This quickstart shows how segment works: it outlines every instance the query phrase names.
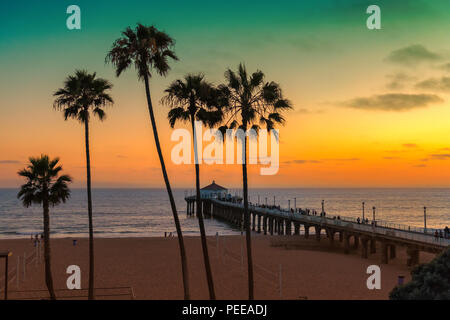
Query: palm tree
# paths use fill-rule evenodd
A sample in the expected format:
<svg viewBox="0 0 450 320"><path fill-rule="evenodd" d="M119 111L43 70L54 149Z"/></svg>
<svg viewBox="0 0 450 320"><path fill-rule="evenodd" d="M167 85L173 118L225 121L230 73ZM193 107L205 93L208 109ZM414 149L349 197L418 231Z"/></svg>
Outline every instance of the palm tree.
<svg viewBox="0 0 450 320"><path fill-rule="evenodd" d="M105 119L106 115L103 108L108 105L113 104L113 98L106 92L112 88L112 84L107 80L100 78L96 78L96 73L89 74L86 70L77 70L74 75L71 75L66 78L63 88L58 89L54 94L55 98L54 104L54 108L63 111L65 120L72 118L77 120L84 124L85 130L86 163L87 171L87 187L88 207L89 229L89 288L88 295L89 299L94 299L94 236L92 216L91 170L90 159L89 136L89 123L92 113L102 121Z"/></svg>
<svg viewBox="0 0 450 320"><path fill-rule="evenodd" d="M18 172L18 175L26 178L26 183L22 185L17 197L22 200L23 205L28 208L33 204L42 204L43 208L44 249L45 269L45 281L51 299L55 301L56 297L54 290L51 268L50 235L50 222L49 209L50 205L53 207L61 203L65 203L70 196L70 191L68 185L72 180L68 175L62 175L58 176L62 168L59 164L59 157L52 160L46 154L39 157L30 157L28 167Z"/></svg>
<svg viewBox="0 0 450 320"><path fill-rule="evenodd" d="M116 40L106 57L106 62L110 62L114 67L118 78L124 71L133 65L137 71L139 80L144 81L149 114L154 136L155 142L168 195L178 237L184 289L184 297L186 300L190 299L187 262L183 236L179 219L165 164L161 149L154 113L151 97L149 80L153 71L162 76L166 76L170 69L169 63L168 59L179 60L172 49L175 41L168 35L153 26L145 26L139 23L134 30L129 27L122 33L122 37Z"/></svg>
<svg viewBox="0 0 450 320"><path fill-rule="evenodd" d="M229 69L225 72L226 84L218 86L222 96L222 101L226 106L229 119L221 129L222 131L228 128L232 129L239 128L245 131L249 128L257 130L261 125L265 126L267 130L273 129L276 124L284 124L285 120L281 112L292 108L290 101L283 98L280 86L274 82L264 82L264 73L258 70L249 76L244 65L240 63L237 73ZM254 300L253 266L251 244L251 239L250 220L248 206L248 189L247 166L247 136L243 137L243 162L242 166L243 180L244 214L244 225L246 232L246 238L248 269L248 281L249 299Z"/></svg>
<svg viewBox="0 0 450 320"><path fill-rule="evenodd" d="M177 121L190 122L192 128L194 149L196 181L196 191L197 213L201 238L206 275L210 298L211 300L215 300L215 294L213 278L211 270L206 237L204 223L201 208L199 165L197 147L195 121L200 121L207 126L212 127L221 121L222 115L221 110L213 102L215 90L212 85L204 80L204 75L200 74L195 75L189 74L185 76L184 81L180 80L175 81L164 91L168 94L163 98L162 102L172 108L167 115L172 129Z"/></svg>

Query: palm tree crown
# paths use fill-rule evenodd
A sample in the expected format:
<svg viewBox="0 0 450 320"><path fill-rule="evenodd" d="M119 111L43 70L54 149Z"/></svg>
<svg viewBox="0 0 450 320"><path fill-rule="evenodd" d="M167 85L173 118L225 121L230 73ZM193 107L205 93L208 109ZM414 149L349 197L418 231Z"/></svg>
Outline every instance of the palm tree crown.
<svg viewBox="0 0 450 320"><path fill-rule="evenodd" d="M106 62L111 62L115 68L117 76L120 76L123 71L127 69L133 64L138 72L139 79L143 80L145 76L150 77L152 69L162 76L166 76L170 68L168 59L179 60L172 49L174 41L170 36L153 26L145 26L139 23L134 30L129 27L121 33L124 36L116 40L106 58Z"/></svg>
<svg viewBox="0 0 450 320"><path fill-rule="evenodd" d="M212 127L221 121L222 117L222 112L217 102L217 90L209 83L205 80L203 74L189 74L184 77L184 81L175 79L165 91L167 94L161 101L172 108L167 115L172 129L177 121L187 122L196 120L201 121L206 125Z"/></svg>
<svg viewBox="0 0 450 320"><path fill-rule="evenodd" d="M273 129L277 123L284 124L285 120L281 112L292 108L291 102L283 98L280 86L274 82L264 82L264 73L258 70L249 76L244 65L240 63L237 73L229 69L225 73L225 77L228 83L218 86L222 96L221 103L227 106L227 111L230 116L226 124L232 129L239 126L243 129L250 127L257 129L262 125L266 126L267 130Z"/></svg>
<svg viewBox="0 0 450 320"><path fill-rule="evenodd" d="M68 185L72 180L70 176L66 175L58 176L62 168L59 164L59 158L52 159L51 161L47 155L43 155L40 157L29 157L30 164L24 169L18 172L19 175L26 178L26 182L21 188L18 194L18 198L22 200L24 206L29 207L33 204L42 204L45 199L53 206L63 203L70 197L70 191Z"/></svg>
<svg viewBox="0 0 450 320"><path fill-rule="evenodd" d="M90 110L101 120L104 120L106 115L103 107L113 104L113 98L106 92L112 88L112 84L107 80L100 78L96 78L96 73L89 74L86 70L77 70L74 75L71 75L66 78L63 88L58 89L54 94L56 98L54 102L54 107L59 110L63 110L65 119L71 118L76 119L83 123L89 120Z"/></svg>

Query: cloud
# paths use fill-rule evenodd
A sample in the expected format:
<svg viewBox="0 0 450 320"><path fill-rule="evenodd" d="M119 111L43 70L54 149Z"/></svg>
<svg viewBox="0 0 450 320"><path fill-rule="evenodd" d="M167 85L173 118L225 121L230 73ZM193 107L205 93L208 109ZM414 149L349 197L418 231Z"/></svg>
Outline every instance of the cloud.
<svg viewBox="0 0 450 320"><path fill-rule="evenodd" d="M357 158L332 158L334 159L329 159L311 160L294 160L282 162L285 164L308 164L306 163L317 164L322 163L328 161L349 162L347 161L358 161L361 159Z"/></svg>
<svg viewBox="0 0 450 320"><path fill-rule="evenodd" d="M433 159L441 160L445 160L450 159L450 154L432 154L429 156Z"/></svg>
<svg viewBox="0 0 450 320"><path fill-rule="evenodd" d="M333 159L325 159L323 160L332 161L358 161L361 159L357 158L335 158Z"/></svg>
<svg viewBox="0 0 450 320"><path fill-rule="evenodd" d="M0 160L0 164L19 164L22 162L15 160Z"/></svg>
<svg viewBox="0 0 450 320"><path fill-rule="evenodd" d="M436 153L432 154L429 154L427 158L423 158L419 160L422 162L426 162L434 160L450 160L450 153ZM442 148L438 150L445 151L449 151L450 149L448 148Z"/></svg>
<svg viewBox="0 0 450 320"><path fill-rule="evenodd" d="M302 164L311 163L315 164L320 163L322 162L318 160L293 160L289 161L282 162L285 164Z"/></svg>
<svg viewBox="0 0 450 320"><path fill-rule="evenodd" d="M421 168L427 167L427 165L423 164L417 164L419 165L414 165L414 167Z"/></svg>
<svg viewBox="0 0 450 320"><path fill-rule="evenodd" d="M415 80L417 78L413 77L401 72L398 73L390 74L386 76L390 81L386 86L389 89L394 90L403 89L407 83L408 83Z"/></svg>
<svg viewBox="0 0 450 320"><path fill-rule="evenodd" d="M436 91L446 92L450 92L450 77L444 77L440 78L433 78L422 81L416 84L416 88L429 90Z"/></svg>
<svg viewBox="0 0 450 320"><path fill-rule="evenodd" d="M302 114L306 114L310 113L310 110L309 110L305 108L299 108L301 109L297 109L296 112L297 113Z"/></svg>
<svg viewBox="0 0 450 320"><path fill-rule="evenodd" d="M393 157L385 156L387 157L383 157L383 159L388 160L397 160L402 158L398 157Z"/></svg>
<svg viewBox="0 0 450 320"><path fill-rule="evenodd" d="M450 72L450 63L446 63L446 64L441 65L440 64L439 69L441 69L445 71Z"/></svg>
<svg viewBox="0 0 450 320"><path fill-rule="evenodd" d="M390 62L404 65L411 66L424 62L434 62L440 60L441 56L435 53L430 51L422 45L418 44L414 44L416 45L411 45L391 52L386 59L386 60Z"/></svg>
<svg viewBox="0 0 450 320"><path fill-rule="evenodd" d="M414 143L403 143L401 146L404 148L402 149L390 150L386 150L383 152L390 154L394 154L398 155L399 154L403 154L408 152L410 151L405 149L416 149L420 146ZM390 156L389 156L385 158L390 158ZM391 157L394 158L398 158L396 157Z"/></svg>
<svg viewBox="0 0 450 320"><path fill-rule="evenodd" d="M376 95L369 97L356 98L345 102L339 103L339 105L350 108L365 110L397 111L406 111L417 108L424 108L431 104L441 103L445 101L437 95L427 94L411 94L394 93L390 94Z"/></svg>
<svg viewBox="0 0 450 320"><path fill-rule="evenodd" d="M324 110L320 109L316 110L311 110L304 108L299 108L301 109L296 109L295 112L297 114L320 114L324 113Z"/></svg>

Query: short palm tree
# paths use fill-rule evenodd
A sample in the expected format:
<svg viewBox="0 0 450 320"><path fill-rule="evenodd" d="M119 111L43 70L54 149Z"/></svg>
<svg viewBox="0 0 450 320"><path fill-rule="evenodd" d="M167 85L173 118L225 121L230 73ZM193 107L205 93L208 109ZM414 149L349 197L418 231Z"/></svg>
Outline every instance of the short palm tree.
<svg viewBox="0 0 450 320"><path fill-rule="evenodd" d="M284 124L285 120L281 112L292 108L290 101L283 98L281 88L276 82L264 82L264 73L260 71L255 72L249 76L244 65L240 63L237 73L229 69L225 72L226 84L220 85L219 90L222 97L221 101L226 107L227 113L229 116L227 121L221 130L239 128L245 131L248 129L259 129L260 125L264 126L268 130L273 129L276 124ZM248 197L247 158L247 136L244 136L243 147L243 162L242 166L243 180L244 214L244 225L246 232L246 238L248 269L248 280L249 300L254 299L253 266L251 246L251 236Z"/></svg>
<svg viewBox="0 0 450 320"><path fill-rule="evenodd" d="M74 75L68 76L64 83L63 87L59 89L54 93L55 99L54 104L54 108L63 111L65 120L71 118L79 121L84 124L85 132L86 163L87 171L87 189L88 207L89 229L89 288L88 295L89 299L94 299L94 233L92 212L91 172L89 138L89 125L91 118L91 113L96 116L102 121L106 118L104 107L113 103L113 100L108 92L112 88L112 84L107 80L100 78L96 78L96 73L91 74L83 70L77 70Z"/></svg>
<svg viewBox="0 0 450 320"><path fill-rule="evenodd" d="M164 91L168 94L163 98L162 102L172 108L167 115L172 129L177 121L186 122L190 122L192 128L194 149L196 181L196 189L197 215L199 223L203 253L205 269L210 298L211 300L215 300L215 294L213 278L210 263L208 251L206 235L201 207L200 188L200 174L196 136L196 132L195 121L200 121L208 127L213 127L221 121L222 115L221 109L214 103L215 91L214 87L204 80L204 75L200 74L195 75L189 74L182 80L176 80Z"/></svg>
<svg viewBox="0 0 450 320"><path fill-rule="evenodd" d="M137 71L139 80L144 81L149 114L154 136L156 147L160 162L164 180L168 194L177 233L179 244L184 290L184 297L186 300L190 299L187 262L183 236L177 211L161 148L152 104L149 80L154 72L162 76L166 76L170 69L169 63L169 59L178 60L173 50L174 41L170 36L153 26L145 26L139 23L134 30L129 27L122 33L122 37L116 40L106 57L106 62L110 62L114 66L117 78L127 69L133 65Z"/></svg>
<svg viewBox="0 0 450 320"><path fill-rule="evenodd" d="M70 191L68 185L72 180L68 175L59 175L62 169L59 164L59 157L52 160L46 154L39 157L30 157L28 167L18 172L18 175L26 178L26 183L22 185L17 197L22 200L23 205L28 208L35 203L43 206L44 255L45 265L45 281L51 300L56 299L53 283L51 267L50 232L50 219L49 208L65 202L70 196Z"/></svg>

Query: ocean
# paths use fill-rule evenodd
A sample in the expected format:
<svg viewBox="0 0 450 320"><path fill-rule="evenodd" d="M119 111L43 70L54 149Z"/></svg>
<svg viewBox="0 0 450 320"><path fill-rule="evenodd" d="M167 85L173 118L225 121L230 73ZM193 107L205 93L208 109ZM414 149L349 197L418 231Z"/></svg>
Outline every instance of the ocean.
<svg viewBox="0 0 450 320"><path fill-rule="evenodd" d="M427 228L442 228L450 224L450 189L304 189L253 189L249 190L250 202L256 203L266 204L273 205L275 196L275 204L288 209L289 202L292 209L296 201L297 208L310 208L321 212L321 201L324 200L325 210L329 216L337 215L351 217L362 217L362 202L365 201L365 217L372 218L372 207L376 206L376 219L409 226L424 227L424 206L427 206ZM165 232L176 233L167 195L165 189L93 189L94 227L96 237L163 237ZM42 232L42 207L36 206L25 208L17 198L18 189L0 189L0 238L28 238L32 234ZM52 237L88 237L87 201L86 191L82 189L73 189L71 198L67 203L50 209ZM196 218L187 218L186 213L185 193L191 195L192 190L174 189L174 194L183 232L187 236L199 236L198 222ZM239 230L234 229L228 224L212 219L205 219L205 227L208 235L220 234L225 235L240 234ZM232 189L229 193L242 195L242 191Z"/></svg>

